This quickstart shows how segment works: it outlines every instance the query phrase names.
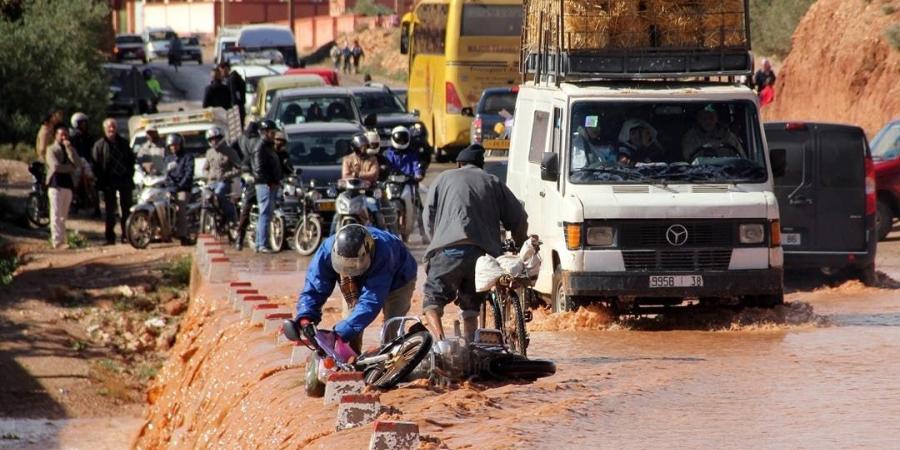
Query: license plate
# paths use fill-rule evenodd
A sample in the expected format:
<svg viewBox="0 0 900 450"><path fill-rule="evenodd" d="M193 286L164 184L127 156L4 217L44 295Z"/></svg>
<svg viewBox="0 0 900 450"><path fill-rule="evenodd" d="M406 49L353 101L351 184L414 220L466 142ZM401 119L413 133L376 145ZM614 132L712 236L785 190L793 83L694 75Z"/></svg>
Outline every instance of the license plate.
<svg viewBox="0 0 900 450"><path fill-rule="evenodd" d="M488 139L483 141L483 148L490 150L498 150L509 149L510 141L503 139Z"/></svg>
<svg viewBox="0 0 900 450"><path fill-rule="evenodd" d="M335 209L335 202L333 201L328 201L326 202L319 202L318 205L318 209L321 211L334 211Z"/></svg>
<svg viewBox="0 0 900 450"><path fill-rule="evenodd" d="M802 241L801 234L799 233L783 233L782 236L782 246L800 246Z"/></svg>
<svg viewBox="0 0 900 450"><path fill-rule="evenodd" d="M704 283L703 280L703 276L693 275L686 276L649 276L649 287L654 288L690 287L703 287Z"/></svg>

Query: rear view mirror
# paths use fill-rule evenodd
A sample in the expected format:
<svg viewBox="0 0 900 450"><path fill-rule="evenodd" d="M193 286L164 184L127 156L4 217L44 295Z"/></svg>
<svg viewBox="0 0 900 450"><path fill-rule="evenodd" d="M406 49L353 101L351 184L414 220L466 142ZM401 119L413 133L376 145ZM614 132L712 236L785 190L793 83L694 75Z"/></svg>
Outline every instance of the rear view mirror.
<svg viewBox="0 0 900 450"><path fill-rule="evenodd" d="M465 107L461 109L461 114L462 116L471 117L475 117L474 112L472 108L470 107Z"/></svg>
<svg viewBox="0 0 900 450"><path fill-rule="evenodd" d="M421 113L420 112L418 109L413 109L411 112L412 115L416 117L419 117Z"/></svg>
<svg viewBox="0 0 900 450"><path fill-rule="evenodd" d="M786 149L770 149L770 158L772 169L773 174L776 178L784 176L786 169L787 165L786 156Z"/></svg>
<svg viewBox="0 0 900 450"><path fill-rule="evenodd" d="M541 162L541 179L545 181L557 181L559 177L559 161L557 153L544 153Z"/></svg>

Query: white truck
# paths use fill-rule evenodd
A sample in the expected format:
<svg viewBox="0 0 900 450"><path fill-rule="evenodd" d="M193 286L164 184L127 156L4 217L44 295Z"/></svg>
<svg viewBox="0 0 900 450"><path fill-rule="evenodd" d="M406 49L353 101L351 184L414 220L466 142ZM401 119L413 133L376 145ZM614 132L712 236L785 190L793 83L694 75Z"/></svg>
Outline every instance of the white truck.
<svg viewBox="0 0 900 450"><path fill-rule="evenodd" d="M784 169L784 153L778 152L770 157L762 129L757 96L739 81L753 70L749 45L691 49L660 47L627 50L567 48L563 39L548 46L545 40L553 32L538 33L543 45L524 48L522 67L526 81L519 89L506 183L529 212L529 232L540 235L545 244L541 249L544 263L534 288L549 299L554 311L568 310L589 302L604 302L620 313L659 310L691 302L769 307L783 303L783 255L780 241L779 210L773 190L773 174ZM568 22L549 18L547 30Z"/></svg>

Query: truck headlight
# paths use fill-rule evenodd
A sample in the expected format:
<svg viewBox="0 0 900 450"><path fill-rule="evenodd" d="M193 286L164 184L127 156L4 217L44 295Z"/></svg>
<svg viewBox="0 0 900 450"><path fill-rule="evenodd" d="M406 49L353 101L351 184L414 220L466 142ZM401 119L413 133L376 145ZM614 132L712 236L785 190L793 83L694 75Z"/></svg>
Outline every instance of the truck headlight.
<svg viewBox="0 0 900 450"><path fill-rule="evenodd" d="M615 228L610 226L587 227L586 240L587 245L591 247L611 247L615 246L616 240L616 235Z"/></svg>
<svg viewBox="0 0 900 450"><path fill-rule="evenodd" d="M741 224L739 228L740 244L762 244L765 240L765 228L763 224Z"/></svg>

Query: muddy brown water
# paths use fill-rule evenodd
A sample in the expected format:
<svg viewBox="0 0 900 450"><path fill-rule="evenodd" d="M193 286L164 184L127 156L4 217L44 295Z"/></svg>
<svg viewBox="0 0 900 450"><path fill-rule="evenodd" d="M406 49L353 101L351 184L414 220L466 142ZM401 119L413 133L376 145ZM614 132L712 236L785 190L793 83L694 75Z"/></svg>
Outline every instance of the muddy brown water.
<svg viewBox="0 0 900 450"><path fill-rule="evenodd" d="M596 308L561 314L536 311L532 324L530 356L555 360L558 374L532 383L468 383L449 389L435 389L416 383L382 394L382 403L393 408L391 417L418 422L427 448L748 448L900 448L900 296L896 290L868 288L852 281L837 287L791 293L786 305L773 311L751 310L680 314L613 321ZM236 442L262 448L365 448L369 429L333 432L334 411L302 393L303 367L284 367L287 352L239 321L230 311L215 309L190 313L196 324L188 325L190 342L175 350L176 354L196 348L189 362L174 362L160 377L169 384L162 388L139 443L141 448L214 448ZM236 262L242 276L286 304L292 304L303 282L304 260L282 257ZM333 296L326 305L326 327L338 319L339 301ZM379 326L370 327L365 340L374 344ZM418 313L422 302L416 296L411 313ZM420 268L418 285L425 280ZM447 326L455 314L447 313Z"/></svg>

